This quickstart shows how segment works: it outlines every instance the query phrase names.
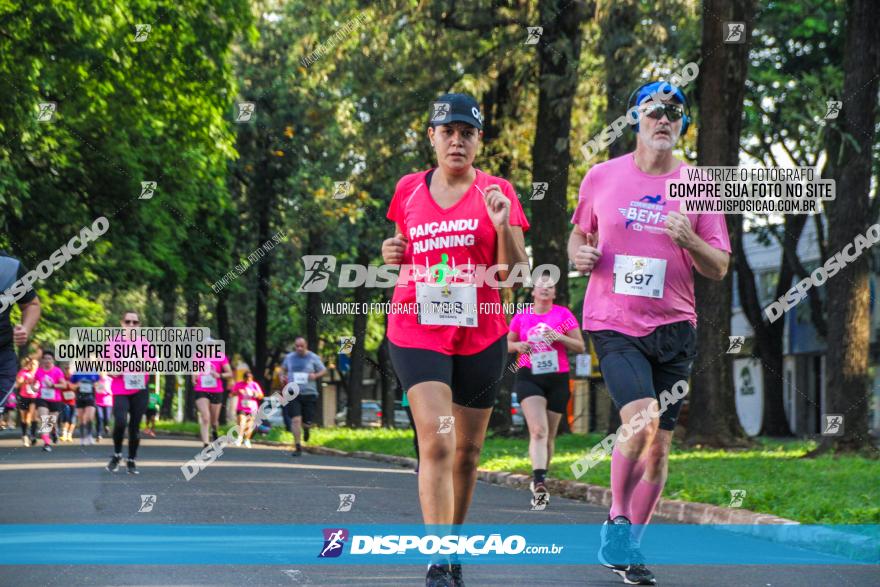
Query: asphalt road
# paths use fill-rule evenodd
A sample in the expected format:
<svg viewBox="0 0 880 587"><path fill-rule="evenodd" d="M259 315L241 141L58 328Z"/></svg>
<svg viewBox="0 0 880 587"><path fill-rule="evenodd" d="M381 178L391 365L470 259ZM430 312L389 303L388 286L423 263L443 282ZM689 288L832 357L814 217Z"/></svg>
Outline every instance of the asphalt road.
<svg viewBox="0 0 880 587"><path fill-rule="evenodd" d="M95 446L64 445L47 454L36 448L24 448L10 432L0 437L0 524L301 524L342 525L420 522L416 476L408 470L364 460L312 455L293 460L287 451L271 447L228 448L222 458L187 483L178 468L201 448L196 441L180 439L149 439L142 441L139 476L104 471L111 449L108 442ZM256 560L254 565L22 565L0 566L0 585L34 585L59 587L120 585L155 586L374 585L423 586L425 566L329 565L268 566ZM880 585L880 568L873 566L721 566L693 565L689 566L652 566L660 585L679 586L782 587ZM528 508L528 495L521 490L478 483L468 523L491 524L599 524L606 516L604 508L555 497L547 510L535 513ZM467 565L464 572L468 586L616 586L624 583L616 576L589 559L583 566L529 566ZM350 512L336 512L340 493L356 493L356 503ZM139 513L142 494L157 495L153 512ZM51 544L46 545L46 560L51 562Z"/></svg>

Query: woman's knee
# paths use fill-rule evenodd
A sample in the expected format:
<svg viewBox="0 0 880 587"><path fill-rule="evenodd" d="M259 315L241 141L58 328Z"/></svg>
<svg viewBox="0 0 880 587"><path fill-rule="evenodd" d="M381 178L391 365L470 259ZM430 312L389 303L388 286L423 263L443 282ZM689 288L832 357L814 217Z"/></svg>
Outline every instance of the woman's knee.
<svg viewBox="0 0 880 587"><path fill-rule="evenodd" d="M529 424L529 431L531 439L536 441L545 442L548 436L548 430L546 426L542 424Z"/></svg>
<svg viewBox="0 0 880 587"><path fill-rule="evenodd" d="M455 450L454 445L454 437L451 435L433 435L433 438L423 439L419 439L419 454L421 460L440 462L452 459Z"/></svg>

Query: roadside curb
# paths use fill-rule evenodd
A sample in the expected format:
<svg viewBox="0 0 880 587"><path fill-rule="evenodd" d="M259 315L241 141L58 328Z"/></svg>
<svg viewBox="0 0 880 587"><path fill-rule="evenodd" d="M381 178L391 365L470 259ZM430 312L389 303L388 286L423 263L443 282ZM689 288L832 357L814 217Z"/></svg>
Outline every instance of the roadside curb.
<svg viewBox="0 0 880 587"><path fill-rule="evenodd" d="M750 525L782 524L795 525L800 522L772 515L759 513L737 508L726 508L709 504L667 499L660 499L655 513L678 522L691 524ZM569 480L547 479L547 485L552 494L604 506L611 506L611 490L605 487ZM357 451L349 452L331 448L316 446L303 446L304 450L310 453L359 458L389 463L410 468L415 468L416 459L366 451ZM530 476L508 472L478 469L477 474L479 480L492 484L527 489L531 480Z"/></svg>
<svg viewBox="0 0 880 587"><path fill-rule="evenodd" d="M856 559L862 561L874 561L877 556L877 541L871 537L838 531L823 525L811 525L808 531L798 530L799 522L773 515L760 513L738 508L728 508L702 503L660 498L655 511L657 515L685 524L718 525L722 530L782 542L788 545ZM547 479L547 485L552 494L610 508L611 500L610 488L569 480ZM312 454L363 459L387 463L414 470L417 462L414 458L367 451L348 451L320 446L303 446L303 450ZM478 469L476 478L487 483L527 490L531 479L528 475ZM253 440L254 443L283 448L291 446L286 442L263 440ZM178 437L190 439L197 436L185 433L162 433L162 437L169 438Z"/></svg>
<svg viewBox="0 0 880 587"><path fill-rule="evenodd" d="M722 530L776 541L810 550L818 550L826 554L834 554L863 561L876 559L877 542L869 537L842 532L818 525L807 531L792 528L801 526L800 522L778 516L737 508L720 507L710 504L661 498L655 511L657 515L685 524L718 525ZM611 492L610 488L569 480L547 479L547 485L552 494L607 507L611 506ZM350 452L321 446L303 446L304 450L310 453L332 456L350 457L383 462L409 468L415 468L417 462L414 458L363 451ZM491 484L527 489L531 480L530 476L508 472L477 469L477 479Z"/></svg>

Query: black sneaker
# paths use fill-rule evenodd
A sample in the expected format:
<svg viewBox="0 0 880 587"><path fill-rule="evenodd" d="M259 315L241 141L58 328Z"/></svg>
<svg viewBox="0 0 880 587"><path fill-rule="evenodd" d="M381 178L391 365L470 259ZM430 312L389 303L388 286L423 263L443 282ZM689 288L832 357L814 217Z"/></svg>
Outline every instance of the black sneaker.
<svg viewBox="0 0 880 587"><path fill-rule="evenodd" d="M121 456L113 455L110 460L106 468L109 472L117 472L119 469L119 465L121 460Z"/></svg>
<svg viewBox="0 0 880 587"><path fill-rule="evenodd" d="M445 565L431 564L428 569L425 582L425 587L454 587L457 585L454 579L449 565Z"/></svg>
<svg viewBox="0 0 880 587"><path fill-rule="evenodd" d="M631 563L627 569L622 575L625 583L632 585L656 585L656 580L653 574L645 565L645 560L640 550L636 546L631 546L630 561Z"/></svg>
<svg viewBox="0 0 880 587"><path fill-rule="evenodd" d="M139 474L139 472L136 467L135 460L131 458L130 458L128 459L127 460L127 472L130 474Z"/></svg>
<svg viewBox="0 0 880 587"><path fill-rule="evenodd" d="M212 427L211 432L212 437L212 441L214 441L218 440L218 433L217 428Z"/></svg>
<svg viewBox="0 0 880 587"><path fill-rule="evenodd" d="M299 448L298 448L293 451L292 450L291 456L294 457L301 457L303 451Z"/></svg>
<svg viewBox="0 0 880 587"><path fill-rule="evenodd" d="M52 452L52 448L51 445L47 445L49 444L45 445L44 446L42 450L45 452Z"/></svg>
<svg viewBox="0 0 880 587"><path fill-rule="evenodd" d="M607 519L601 528L601 544L598 554L599 563L622 576L629 567L631 544L631 522L625 516L617 516L613 520Z"/></svg>
<svg viewBox="0 0 880 587"><path fill-rule="evenodd" d="M461 564L455 563L450 565L451 574L454 582L454 587L464 587L465 585L462 574L462 568Z"/></svg>

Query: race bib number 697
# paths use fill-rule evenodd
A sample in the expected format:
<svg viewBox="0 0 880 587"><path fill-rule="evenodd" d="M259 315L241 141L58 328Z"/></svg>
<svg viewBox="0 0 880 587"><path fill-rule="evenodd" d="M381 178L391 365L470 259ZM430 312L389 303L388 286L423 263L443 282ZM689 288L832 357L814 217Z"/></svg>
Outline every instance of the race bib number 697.
<svg viewBox="0 0 880 587"><path fill-rule="evenodd" d="M615 255L614 262L614 293L658 299L663 297L667 261L663 259L622 255Z"/></svg>

